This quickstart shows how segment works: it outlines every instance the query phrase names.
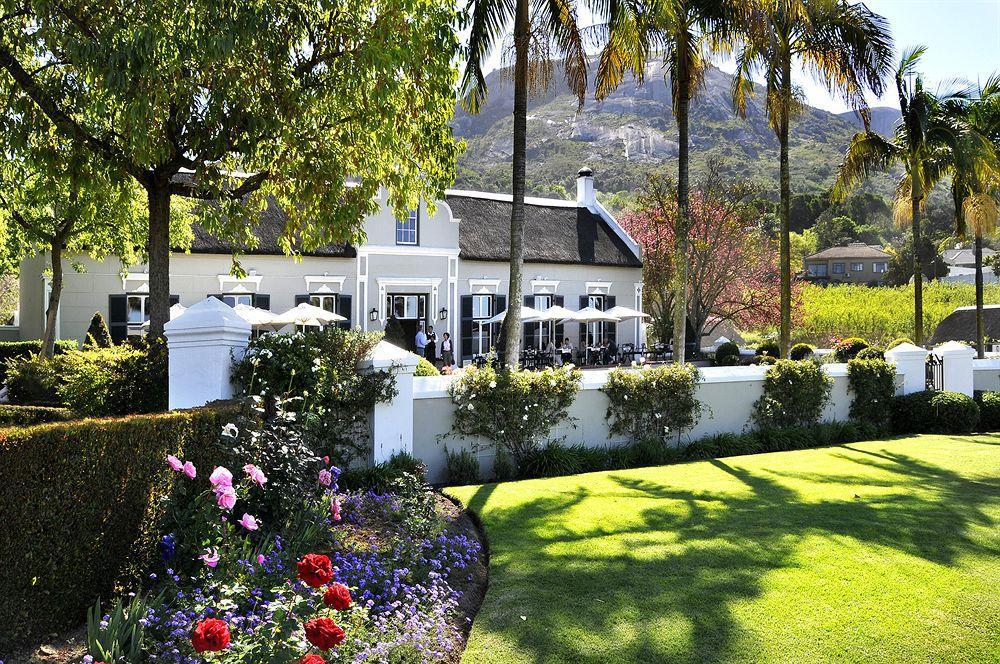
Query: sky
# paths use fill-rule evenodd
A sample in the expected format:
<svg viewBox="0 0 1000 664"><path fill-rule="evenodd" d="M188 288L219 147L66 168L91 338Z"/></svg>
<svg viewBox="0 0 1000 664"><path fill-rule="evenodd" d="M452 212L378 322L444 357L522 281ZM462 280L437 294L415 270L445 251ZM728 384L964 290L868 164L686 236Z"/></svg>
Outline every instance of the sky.
<svg viewBox="0 0 1000 664"><path fill-rule="evenodd" d="M1000 0L867 0L868 7L888 19L898 52L916 45L924 45L928 49L920 62L926 83L931 90L955 88L947 83L956 79L971 82L983 79L994 71L1000 72ZM831 97L824 87L813 80L808 74L802 73L797 80L811 105L835 112L848 110L842 100ZM869 98L869 105L899 107L892 87L881 99ZM734 69L732 61L726 61L716 58L713 62L722 69L731 73ZM500 66L500 57L496 53L490 61L490 69ZM581 23L586 25L590 19L581 14Z"/></svg>

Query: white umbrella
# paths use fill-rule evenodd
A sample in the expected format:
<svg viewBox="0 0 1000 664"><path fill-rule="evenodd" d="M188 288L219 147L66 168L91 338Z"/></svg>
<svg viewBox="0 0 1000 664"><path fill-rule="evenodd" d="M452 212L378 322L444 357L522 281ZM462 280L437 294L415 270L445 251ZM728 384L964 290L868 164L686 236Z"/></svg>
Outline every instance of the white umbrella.
<svg viewBox="0 0 1000 664"><path fill-rule="evenodd" d="M625 320L639 318L650 318L649 314L637 310L622 306L616 306L604 311L605 314L617 317L621 320Z"/></svg>
<svg viewBox="0 0 1000 664"><path fill-rule="evenodd" d="M174 320L186 311L187 307L178 303L171 306L169 310L169 319ZM150 324L150 320L146 320L142 325L143 328L148 328Z"/></svg>
<svg viewBox="0 0 1000 664"><path fill-rule="evenodd" d="M538 318L541 312L525 305L521 305L520 312L521 322L535 322ZM501 323L505 319L506 309L486 321L479 321L483 324Z"/></svg>
<svg viewBox="0 0 1000 664"><path fill-rule="evenodd" d="M556 322L569 319L573 319L575 312L558 305L554 305L540 312L537 317L531 322Z"/></svg>
<svg viewBox="0 0 1000 664"><path fill-rule="evenodd" d="M593 307L586 307L573 313L567 320L571 320L582 323L615 322L620 322L620 318L607 312L602 311Z"/></svg>
<svg viewBox="0 0 1000 664"><path fill-rule="evenodd" d="M233 308L235 313L254 327L280 327L284 325L275 323L278 315L270 311L247 305L240 303Z"/></svg>
<svg viewBox="0 0 1000 664"><path fill-rule="evenodd" d="M301 303L295 307L275 317L270 324L282 326L287 325L304 325L319 326L348 320L344 317L308 303Z"/></svg>

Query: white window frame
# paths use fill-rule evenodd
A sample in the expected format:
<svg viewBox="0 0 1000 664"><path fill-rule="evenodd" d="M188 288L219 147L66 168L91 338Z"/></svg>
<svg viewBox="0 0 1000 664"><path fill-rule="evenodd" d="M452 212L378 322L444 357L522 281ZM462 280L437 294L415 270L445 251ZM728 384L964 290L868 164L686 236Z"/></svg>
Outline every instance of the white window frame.
<svg viewBox="0 0 1000 664"><path fill-rule="evenodd" d="M128 333L130 335L140 335L144 334L143 326L149 320L148 301L149 297L148 292L132 292L126 294L126 318ZM137 298L140 304L139 311L141 320L137 323L132 322L131 315L132 310L130 299Z"/></svg>
<svg viewBox="0 0 1000 664"><path fill-rule="evenodd" d="M829 269L828 265L824 263L819 264L815 264L809 267L809 271L813 276L820 277L829 277Z"/></svg>
<svg viewBox="0 0 1000 664"><path fill-rule="evenodd" d="M852 262L850 265L850 270L852 273L859 272L864 272L864 262Z"/></svg>
<svg viewBox="0 0 1000 664"><path fill-rule="evenodd" d="M409 211L404 219L396 218L395 235L396 245L401 246L419 246L419 232L420 218L419 207Z"/></svg>
<svg viewBox="0 0 1000 664"><path fill-rule="evenodd" d="M549 339L555 324L553 321L541 321L537 323L538 328L536 336L537 340L536 345L539 350L545 349L545 342ZM545 311L554 305L554 296L551 294L535 294L533 297L532 307L538 311Z"/></svg>
<svg viewBox="0 0 1000 664"><path fill-rule="evenodd" d="M877 274L882 274L888 271L888 261L878 261L873 263L873 272Z"/></svg>
<svg viewBox="0 0 1000 664"><path fill-rule="evenodd" d="M473 347L478 355L492 348L492 325L479 324L477 321L490 319L494 315L495 301L494 295L478 293L472 295L473 337ZM484 303L487 311L483 312ZM479 311L477 316L477 307Z"/></svg>
<svg viewBox="0 0 1000 664"><path fill-rule="evenodd" d="M592 323L593 331L588 330L587 335L592 337L590 347L598 346L603 342L604 336L604 323ZM593 307L601 311L605 311L606 301L606 295L599 293L592 293L588 295L588 306ZM581 345L585 345L586 339L581 340Z"/></svg>
<svg viewBox="0 0 1000 664"><path fill-rule="evenodd" d="M318 292L309 294L309 304L316 306L332 313L339 313L340 299L340 293ZM327 309L323 304L325 300L332 300L333 304L333 309Z"/></svg>

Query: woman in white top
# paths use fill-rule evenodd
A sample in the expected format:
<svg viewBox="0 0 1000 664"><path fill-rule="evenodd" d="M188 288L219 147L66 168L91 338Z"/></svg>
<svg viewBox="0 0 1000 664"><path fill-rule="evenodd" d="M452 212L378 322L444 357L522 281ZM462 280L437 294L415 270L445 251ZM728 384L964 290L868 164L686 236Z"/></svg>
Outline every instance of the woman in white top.
<svg viewBox="0 0 1000 664"><path fill-rule="evenodd" d="M453 355L453 345L449 333L445 331L440 346L440 356L443 362L443 365L449 367L454 364Z"/></svg>

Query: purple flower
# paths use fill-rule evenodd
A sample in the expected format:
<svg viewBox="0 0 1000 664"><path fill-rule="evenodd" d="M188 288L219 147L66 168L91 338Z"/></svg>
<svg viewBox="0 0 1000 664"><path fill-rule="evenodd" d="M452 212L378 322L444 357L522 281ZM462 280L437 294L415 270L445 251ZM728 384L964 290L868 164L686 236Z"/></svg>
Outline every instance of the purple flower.
<svg viewBox="0 0 1000 664"><path fill-rule="evenodd" d="M183 471L186 476L190 479L194 479L196 476L196 469L193 463L188 461L183 464Z"/></svg>
<svg viewBox="0 0 1000 664"><path fill-rule="evenodd" d="M331 485L333 481L333 477L330 471L326 469L319 470L318 479L320 484L327 487Z"/></svg>

